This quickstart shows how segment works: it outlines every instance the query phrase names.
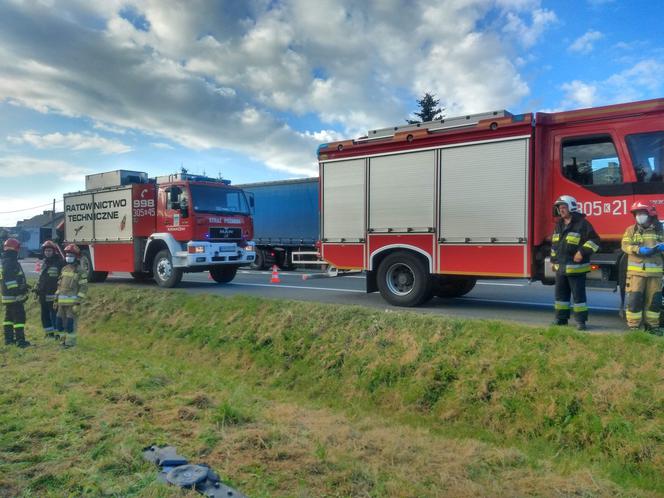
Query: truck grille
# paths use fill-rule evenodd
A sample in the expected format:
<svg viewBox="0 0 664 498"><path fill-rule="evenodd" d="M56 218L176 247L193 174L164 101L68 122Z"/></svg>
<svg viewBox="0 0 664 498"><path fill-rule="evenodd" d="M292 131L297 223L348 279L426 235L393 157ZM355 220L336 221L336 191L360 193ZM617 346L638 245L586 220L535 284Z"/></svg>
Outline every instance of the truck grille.
<svg viewBox="0 0 664 498"><path fill-rule="evenodd" d="M241 228L215 227L211 227L209 233L209 239L226 240L237 240L241 239Z"/></svg>

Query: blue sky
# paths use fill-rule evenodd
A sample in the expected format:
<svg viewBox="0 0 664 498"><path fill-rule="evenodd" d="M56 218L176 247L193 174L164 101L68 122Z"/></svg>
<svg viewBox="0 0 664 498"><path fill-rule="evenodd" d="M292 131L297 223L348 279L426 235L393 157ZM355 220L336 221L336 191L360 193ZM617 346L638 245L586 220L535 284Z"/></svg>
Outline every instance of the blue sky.
<svg viewBox="0 0 664 498"><path fill-rule="evenodd" d="M173 172L183 166L193 172L224 176L237 183L317 175L315 151L318 143L363 135L366 130L403 123L425 90L436 93L449 116L504 108L514 112L570 109L627 101L664 97L664 39L661 35L664 2L604 0L549 1L541 0L386 0L370 2L335 0L252 0L171 2L165 0L88 2L84 0L21 1L5 0L0 6L0 227L40 212L54 198L61 199L64 192L82 189L86 174L117 169L145 170L151 175Z"/></svg>

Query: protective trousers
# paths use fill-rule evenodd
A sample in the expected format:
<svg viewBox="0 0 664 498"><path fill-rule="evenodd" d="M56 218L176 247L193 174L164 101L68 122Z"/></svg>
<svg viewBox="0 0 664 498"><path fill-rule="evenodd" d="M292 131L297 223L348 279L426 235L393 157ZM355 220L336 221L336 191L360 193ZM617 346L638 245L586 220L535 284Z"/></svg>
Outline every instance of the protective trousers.
<svg viewBox="0 0 664 498"><path fill-rule="evenodd" d="M41 319L43 328L45 333L50 333L54 331L56 326L56 319L57 313L53 307L53 301L47 301L45 297L41 296L39 300L41 309Z"/></svg>
<svg viewBox="0 0 664 498"><path fill-rule="evenodd" d="M24 346L26 342L24 333L26 317L24 306L22 302L5 303L5 315L3 324L4 328L5 344L12 344L17 343Z"/></svg>
<svg viewBox="0 0 664 498"><path fill-rule="evenodd" d="M588 318L588 308L586 300L586 274L573 275L567 275L557 272L555 280L555 304L554 304L556 320L567 321L570 316L572 310L577 323L585 323ZM571 304L571 298L573 298L573 307Z"/></svg>
<svg viewBox="0 0 664 498"><path fill-rule="evenodd" d="M61 333L64 345L72 346L76 345L75 324L76 314L73 306L69 305L59 305L57 313L57 330Z"/></svg>
<svg viewBox="0 0 664 498"><path fill-rule="evenodd" d="M661 275L653 276L645 276L628 274L626 282L627 306L626 315L628 327L633 328L638 328L643 321L648 327L655 328L659 327L660 311L662 303L662 279Z"/></svg>

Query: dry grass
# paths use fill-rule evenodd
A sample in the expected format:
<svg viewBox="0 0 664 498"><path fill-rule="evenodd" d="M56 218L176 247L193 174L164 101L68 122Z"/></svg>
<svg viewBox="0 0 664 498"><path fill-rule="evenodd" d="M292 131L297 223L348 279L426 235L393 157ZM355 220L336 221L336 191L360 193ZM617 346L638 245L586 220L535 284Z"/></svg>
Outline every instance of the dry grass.
<svg viewBox="0 0 664 498"><path fill-rule="evenodd" d="M662 360L660 345L647 338L594 338L475 322L448 321L405 314L384 314L350 308L265 302L260 300L203 298L148 291L141 296L106 286L93 291L95 302L84 318L78 350L64 352L42 339L30 350L0 349L0 363L5 380L0 390L0 496L182 496L178 491L154 483L155 469L141 460L140 449L152 443L176 445L190 460L209 463L229 482L251 496L335 497L608 496L658 496L658 485L647 471L662 466ZM561 348L571 348L569 357L560 356Z"/></svg>

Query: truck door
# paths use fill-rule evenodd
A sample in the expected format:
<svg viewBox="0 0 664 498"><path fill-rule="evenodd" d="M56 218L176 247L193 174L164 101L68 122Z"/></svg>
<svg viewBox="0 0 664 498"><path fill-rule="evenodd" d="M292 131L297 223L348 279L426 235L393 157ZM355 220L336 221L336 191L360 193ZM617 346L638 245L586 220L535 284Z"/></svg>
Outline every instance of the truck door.
<svg viewBox="0 0 664 498"><path fill-rule="evenodd" d="M636 179L620 135L604 129L587 129L582 132L571 133L564 130L553 133L553 188L549 206L559 195L571 195L577 199L581 211L585 214L603 240L620 240L626 226L634 222L628 208L634 200L633 184Z"/></svg>
<svg viewBox="0 0 664 498"><path fill-rule="evenodd" d="M188 201L189 197L187 189L183 186L175 185L165 187L161 187L159 193L159 203L162 208L162 214L161 218L165 231L170 232L185 232L189 230L190 226L190 218L189 214L190 208Z"/></svg>

